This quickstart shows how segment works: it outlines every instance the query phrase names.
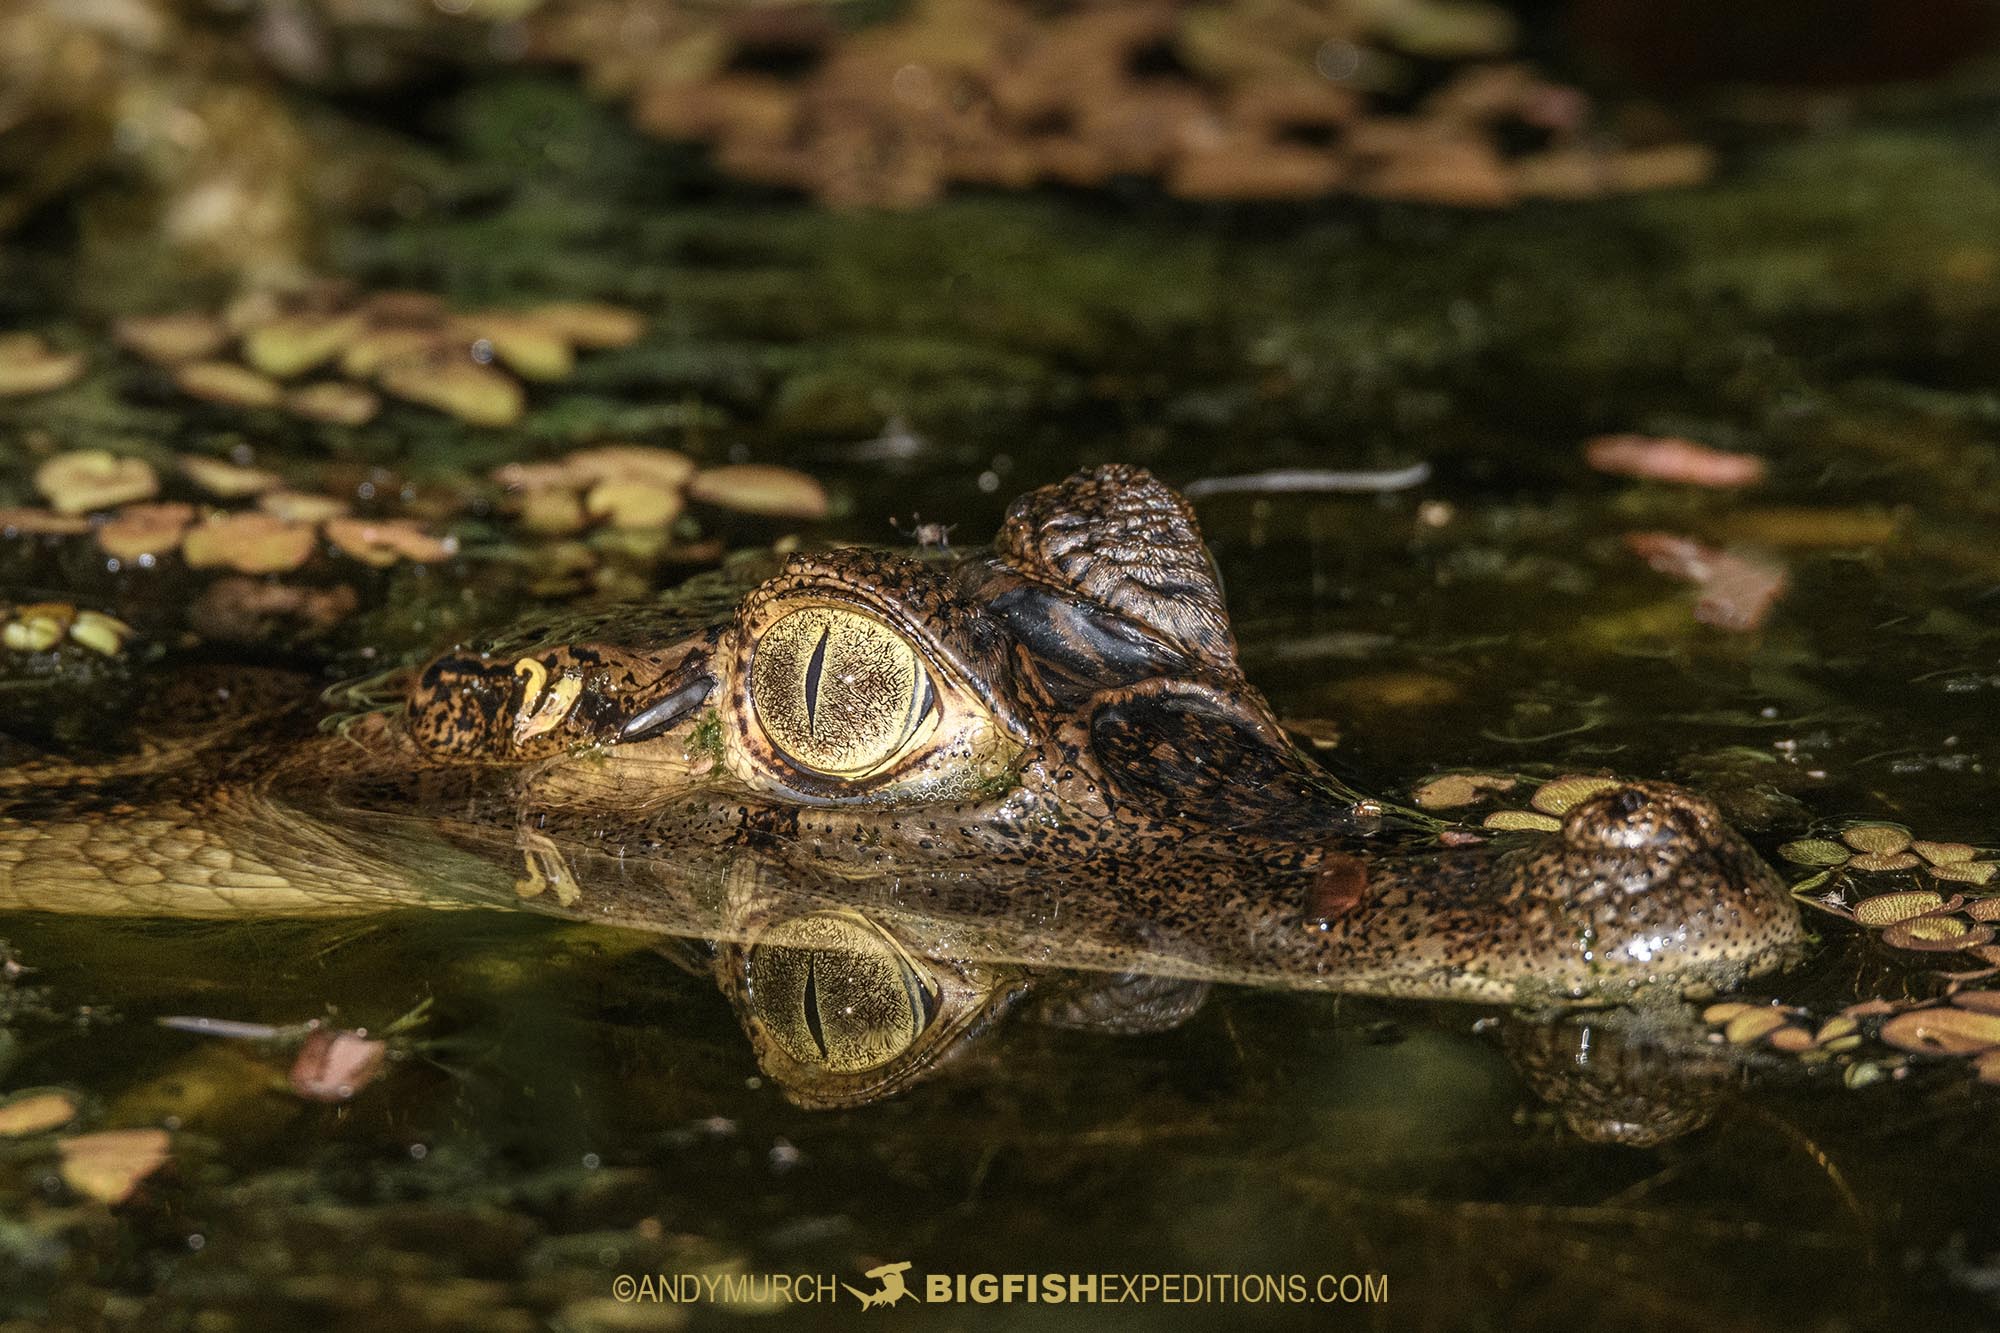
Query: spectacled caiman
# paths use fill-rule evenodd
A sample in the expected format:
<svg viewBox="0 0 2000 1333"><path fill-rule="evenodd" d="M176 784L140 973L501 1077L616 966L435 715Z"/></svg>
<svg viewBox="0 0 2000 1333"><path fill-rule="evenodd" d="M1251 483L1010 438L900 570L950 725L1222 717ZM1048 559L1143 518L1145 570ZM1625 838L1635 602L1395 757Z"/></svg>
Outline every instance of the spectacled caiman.
<svg viewBox="0 0 2000 1333"><path fill-rule="evenodd" d="M1783 960L1803 938L1797 910L1780 881L1704 798L1658 781L1617 782L1567 811L1559 831L1442 847L1433 824L1362 797L1300 751L1243 672L1215 573L1187 501L1140 469L1109 465L1021 497L987 550L913 556L851 547L793 555L758 579L737 570L702 577L657 602L522 626L480 649L456 648L397 679L391 697L332 718L316 692L268 672L184 677L156 694L150 742L115 761L26 763L0 774L0 909L206 918L514 905L691 940L735 1002L767 1071L810 1105L863 1102L917 1079L1030 988L1076 1021L1140 1029L1175 1022L1212 982L1499 1004L1621 1001L1640 991L1704 994Z"/></svg>

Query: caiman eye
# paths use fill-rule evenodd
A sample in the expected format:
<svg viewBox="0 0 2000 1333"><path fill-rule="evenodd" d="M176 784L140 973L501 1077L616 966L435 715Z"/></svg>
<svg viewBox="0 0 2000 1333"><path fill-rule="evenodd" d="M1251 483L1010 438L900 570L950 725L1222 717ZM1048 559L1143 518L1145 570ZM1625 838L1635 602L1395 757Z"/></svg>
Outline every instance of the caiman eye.
<svg viewBox="0 0 2000 1333"><path fill-rule="evenodd" d="M873 776L907 752L936 716L934 684L925 661L908 639L872 616L842 607L812 607L788 613L763 632L755 645L750 670L750 693L756 719L773 745L798 767L825 777L855 779Z"/></svg>
<svg viewBox="0 0 2000 1333"><path fill-rule="evenodd" d="M800 1065L841 1074L865 1072L886 1065L909 1050L936 1018L943 998L939 986L896 942L862 916L843 912L824 912L785 920L772 927L748 951L744 961L748 1008L785 1054Z"/></svg>

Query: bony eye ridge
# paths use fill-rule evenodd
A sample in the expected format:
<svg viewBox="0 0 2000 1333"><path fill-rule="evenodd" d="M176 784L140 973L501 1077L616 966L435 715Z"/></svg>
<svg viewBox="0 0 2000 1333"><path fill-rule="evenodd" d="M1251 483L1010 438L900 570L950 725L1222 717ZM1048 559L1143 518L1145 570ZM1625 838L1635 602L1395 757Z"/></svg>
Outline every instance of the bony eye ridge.
<svg viewBox="0 0 2000 1333"><path fill-rule="evenodd" d="M815 606L792 611L767 627L754 647L750 671L750 695L757 722L770 742L795 766L821 776L855 779L877 775L907 753L934 716L936 696L930 668L908 638L875 617L844 606Z"/></svg>

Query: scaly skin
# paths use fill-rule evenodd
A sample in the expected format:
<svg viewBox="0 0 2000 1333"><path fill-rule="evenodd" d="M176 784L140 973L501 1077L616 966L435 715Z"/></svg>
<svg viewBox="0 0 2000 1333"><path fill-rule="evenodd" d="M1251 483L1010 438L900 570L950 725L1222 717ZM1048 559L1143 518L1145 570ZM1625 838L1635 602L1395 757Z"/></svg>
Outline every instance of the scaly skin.
<svg viewBox="0 0 2000 1333"><path fill-rule="evenodd" d="M863 550L796 557L727 611L717 583L690 592L691 618L653 610L488 654L450 653L412 678L405 707L361 717L335 736L315 733L311 706L274 707L229 727L204 718L157 751L114 766L17 770L0 778L0 906L48 911L199 916L353 912L399 905L510 904L713 940L743 940L775 915L848 905L957 960L1469 1001L1621 997L1647 984L1700 993L1782 960L1802 939L1796 909L1775 877L1702 798L1658 782L1623 783L1573 808L1560 831L1441 852L1423 829L1375 816L1293 749L1239 667L1222 603L1185 501L1135 468L1105 468L1022 498L989 553L925 563ZM917 645L938 686L936 742L888 772L848 785L799 771L762 732L749 699L751 654L770 620L791 608L830 601L863 609Z"/></svg>

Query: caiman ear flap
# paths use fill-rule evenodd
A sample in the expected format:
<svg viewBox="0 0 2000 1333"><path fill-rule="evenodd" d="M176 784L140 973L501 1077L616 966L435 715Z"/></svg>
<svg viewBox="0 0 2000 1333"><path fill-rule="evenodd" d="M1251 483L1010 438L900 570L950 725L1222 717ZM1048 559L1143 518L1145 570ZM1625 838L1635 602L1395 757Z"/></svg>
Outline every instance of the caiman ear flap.
<svg viewBox="0 0 2000 1333"><path fill-rule="evenodd" d="M1232 675L1236 672L1236 646L1210 559L1188 501L1140 467L1108 464L1026 494L1012 505L994 544L1002 559L1036 581L1069 589L1135 623L1188 656Z"/></svg>

